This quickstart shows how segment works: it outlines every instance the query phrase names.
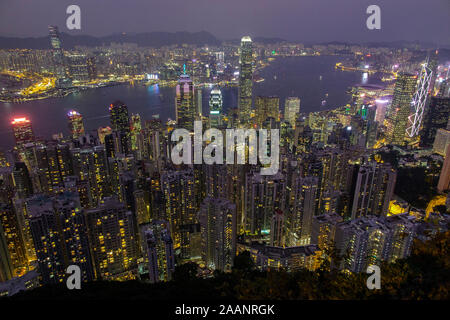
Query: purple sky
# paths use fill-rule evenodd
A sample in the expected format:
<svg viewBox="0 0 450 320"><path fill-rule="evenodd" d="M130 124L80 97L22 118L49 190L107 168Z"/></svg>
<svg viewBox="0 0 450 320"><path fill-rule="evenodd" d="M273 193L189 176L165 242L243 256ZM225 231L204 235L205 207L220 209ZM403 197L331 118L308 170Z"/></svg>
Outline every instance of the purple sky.
<svg viewBox="0 0 450 320"><path fill-rule="evenodd" d="M104 35L121 32L172 31L208 31L222 39L238 38L245 34L253 36L278 37L290 40L323 42L324 41L381 41L412 40L429 41L441 45L450 45L450 0L445 0L68 0L0 0L0 35L37 36L46 35L48 24L57 24L62 32L68 32L65 26L67 5L78 4L82 12L82 30L71 33L98 35ZM366 8L373 3L381 7L381 30L370 31L366 29Z"/></svg>

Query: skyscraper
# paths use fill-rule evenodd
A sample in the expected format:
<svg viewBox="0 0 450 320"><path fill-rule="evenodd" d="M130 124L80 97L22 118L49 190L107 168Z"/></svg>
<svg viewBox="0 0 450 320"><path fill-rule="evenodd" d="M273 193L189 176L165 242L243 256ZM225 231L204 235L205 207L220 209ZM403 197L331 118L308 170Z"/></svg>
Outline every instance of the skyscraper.
<svg viewBox="0 0 450 320"><path fill-rule="evenodd" d="M351 214L352 220L364 216L370 215L387 216L390 201L393 195L396 179L396 171L388 164L380 164L375 162L371 162L360 166L358 172L353 195L353 202Z"/></svg>
<svg viewBox="0 0 450 320"><path fill-rule="evenodd" d="M195 106L194 93L194 89L193 82L187 74L182 74L180 78L176 87L176 95L175 99L176 117L177 123L180 128L186 129L190 131L193 130L193 127L197 112Z"/></svg>
<svg viewBox="0 0 450 320"><path fill-rule="evenodd" d="M0 204L0 223L3 228L4 233L13 269L14 276L19 276L23 274L28 268L27 263L27 259L26 254L25 245L22 239L22 231L14 207L10 204L6 204L2 203L4 204Z"/></svg>
<svg viewBox="0 0 450 320"><path fill-rule="evenodd" d="M297 97L287 97L285 103L284 116L284 120L290 123L293 128L295 129L296 121L298 116L300 112L300 99Z"/></svg>
<svg viewBox="0 0 450 320"><path fill-rule="evenodd" d="M61 241L57 218L55 214L52 201L49 197L41 195L37 195L27 201L27 211L30 218L30 227L36 253L38 264L38 268L41 278L42 283L47 284L51 283L53 284L63 282L66 276L63 252L62 246L63 242Z"/></svg>
<svg viewBox="0 0 450 320"><path fill-rule="evenodd" d="M202 241L202 258L207 266L213 269L224 271L230 271L233 264L236 248L236 205L228 200L221 198L214 198L206 197L201 206L199 214L199 219L201 227Z"/></svg>
<svg viewBox="0 0 450 320"><path fill-rule="evenodd" d="M122 102L117 100L111 104L109 108L111 125L113 132L117 132L119 149L122 153L126 154L131 151L131 147L130 134L131 131L130 126L130 121L127 106Z"/></svg>
<svg viewBox="0 0 450 320"><path fill-rule="evenodd" d="M67 114L68 119L69 123L69 129L71 133L73 139L77 140L80 136L84 135L85 131L83 121L82 115L78 112L75 110L70 110Z"/></svg>
<svg viewBox="0 0 450 320"><path fill-rule="evenodd" d="M25 117L21 118L15 118L11 123L13 127L13 130L16 143L18 146L26 143L31 142L35 139L31 124L31 121Z"/></svg>
<svg viewBox="0 0 450 320"><path fill-rule="evenodd" d="M119 202L115 197L105 199L104 203L94 209L87 210L86 214L89 232L90 244L96 272L98 278L107 280L132 279L136 273L137 269L137 239L134 232L135 228L134 223L133 214L127 210L124 204Z"/></svg>
<svg viewBox="0 0 450 320"><path fill-rule="evenodd" d="M249 122L251 114L252 104L252 97L253 75L253 50L252 41L249 36L245 36L241 39L240 56L240 62L239 85L239 96L238 100L239 118L240 122L245 125Z"/></svg>
<svg viewBox="0 0 450 320"><path fill-rule="evenodd" d="M65 59L59 34L58 27L56 26L49 26L49 33L52 50L54 67L55 67L55 73L58 79L59 80L64 79L66 75L65 64Z"/></svg>
<svg viewBox="0 0 450 320"><path fill-rule="evenodd" d="M421 130L420 145L423 147L431 147L435 139L436 133L438 129L442 128L446 128L449 119L450 109L450 98L432 97L429 106L426 111L424 118L422 132Z"/></svg>
<svg viewBox="0 0 450 320"><path fill-rule="evenodd" d="M144 255L144 260L146 263L146 267L148 270L150 283L154 283L162 281L167 281L171 280L175 265L173 242L170 235L169 224L167 221L159 220L155 220L150 223L140 225L141 241L142 248Z"/></svg>
<svg viewBox="0 0 450 320"><path fill-rule="evenodd" d="M210 114L209 116L210 120L210 125L212 128L216 128L221 125L222 113L222 109L223 103L221 90L219 88L215 88L211 90L209 102Z"/></svg>
<svg viewBox="0 0 450 320"><path fill-rule="evenodd" d="M403 146L406 145L406 130L411 109L411 104L417 81L417 76L409 74L402 74L398 76L395 84L394 93L391 108L394 117L390 134L389 140L391 144Z"/></svg>

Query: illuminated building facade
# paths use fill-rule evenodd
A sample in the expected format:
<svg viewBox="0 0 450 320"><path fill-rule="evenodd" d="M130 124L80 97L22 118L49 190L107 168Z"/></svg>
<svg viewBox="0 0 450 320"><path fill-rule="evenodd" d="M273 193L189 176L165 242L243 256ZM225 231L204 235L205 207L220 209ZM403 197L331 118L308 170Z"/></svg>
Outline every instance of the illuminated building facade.
<svg viewBox="0 0 450 320"><path fill-rule="evenodd" d="M53 61L55 69L55 73L58 79L64 79L66 76L66 69L65 58L59 34L58 26L49 26L49 33L53 56Z"/></svg>
<svg viewBox="0 0 450 320"><path fill-rule="evenodd" d="M105 202L95 208L86 211L86 215L89 233L90 244L96 275L96 277L105 280L116 280L133 279L137 271L137 260L138 252L137 239L133 229L135 228L133 214L127 210L124 204L119 202L115 197L105 198Z"/></svg>
<svg viewBox="0 0 450 320"><path fill-rule="evenodd" d="M181 257L185 258L189 258L190 230L188 226L197 223L196 215L198 208L196 201L195 186L195 179L193 170L181 170L176 171L166 171L161 174L161 190L164 196L165 208L163 219L169 221L169 227L171 232L171 236L174 242L174 248L180 252Z"/></svg>
<svg viewBox="0 0 450 320"><path fill-rule="evenodd" d="M111 126L113 132L117 132L118 137L117 142L122 153L126 154L131 151L130 132L131 132L130 125L130 120L127 106L123 102L119 101L114 101L109 107Z"/></svg>
<svg viewBox="0 0 450 320"><path fill-rule="evenodd" d="M277 210L283 210L285 203L286 183L283 175L279 171L276 175L270 176L264 176L257 173L251 172L246 175L244 211L244 229L246 233L254 235L266 235L270 234L270 230L273 213Z"/></svg>
<svg viewBox="0 0 450 320"><path fill-rule="evenodd" d="M218 88L213 88L215 89L211 90L209 103L210 113L209 117L210 121L210 127L213 128L218 128L222 123L222 110L223 102L221 90Z"/></svg>
<svg viewBox="0 0 450 320"><path fill-rule="evenodd" d="M173 242L170 235L169 224L167 221L159 220L155 220L150 223L140 225L141 243L144 256L144 260L146 263L146 268L148 269L149 279L151 283L154 283L162 281L170 281L175 268L175 254L173 246Z"/></svg>
<svg viewBox="0 0 450 320"><path fill-rule="evenodd" d="M295 129L296 124L300 111L300 98L296 97L288 97L285 102L284 113L284 120L290 123L293 129L294 128Z"/></svg>
<svg viewBox="0 0 450 320"><path fill-rule="evenodd" d="M194 96L194 89L193 82L187 74L182 74L180 78L176 87L175 107L176 111L176 117L177 123L180 128L184 128L188 130L188 131L192 131L197 112L196 112Z"/></svg>
<svg viewBox="0 0 450 320"><path fill-rule="evenodd" d="M379 216L387 216L390 201L393 195L396 179L396 171L388 164L379 164L375 162L370 163L359 166L354 190L351 214L351 218L354 219L371 214Z"/></svg>
<svg viewBox="0 0 450 320"><path fill-rule="evenodd" d="M31 142L35 139L30 120L24 117L25 118L16 118L11 122L13 129L15 140L17 145L21 145L26 143Z"/></svg>
<svg viewBox="0 0 450 320"><path fill-rule="evenodd" d="M431 97L430 104L426 111L424 118L421 134L420 141L420 145L423 147L432 147L435 139L437 130L441 128L446 129L448 121L450 112L450 98L435 97Z"/></svg>
<svg viewBox="0 0 450 320"><path fill-rule="evenodd" d="M74 140L78 139L80 136L84 135L85 131L83 122L83 118L81 114L75 110L70 110L67 114L69 125L69 129Z"/></svg>
<svg viewBox="0 0 450 320"><path fill-rule="evenodd" d="M202 254L202 258L207 267L223 271L231 271L236 251L236 205L228 200L221 198L214 198L206 197L201 205L199 215L199 220L201 228Z"/></svg>
<svg viewBox="0 0 450 320"><path fill-rule="evenodd" d="M402 74L398 76L395 84L394 93L391 108L393 116L392 122L392 126L390 134L389 141L391 144L403 146L406 145L406 130L410 113L412 100L415 89L416 88L417 76L406 74Z"/></svg>
<svg viewBox="0 0 450 320"><path fill-rule="evenodd" d="M241 123L245 125L245 124L249 123L251 114L252 106L252 98L253 76L253 46L251 38L245 35L241 40L240 53L240 61L239 84L238 104L239 114L239 119Z"/></svg>
<svg viewBox="0 0 450 320"><path fill-rule="evenodd" d="M405 129L409 137L412 138L418 135L420 129L422 124L422 120L428 95L431 82L433 78L433 72L428 66L428 62L422 66L422 67L417 88L414 94L412 102L413 112L408 118L408 127Z"/></svg>
<svg viewBox="0 0 450 320"><path fill-rule="evenodd" d="M256 122L259 127L262 127L263 123L269 118L275 119L274 120L279 122L279 97L273 96L265 97L261 96L257 96L255 100L255 104Z"/></svg>

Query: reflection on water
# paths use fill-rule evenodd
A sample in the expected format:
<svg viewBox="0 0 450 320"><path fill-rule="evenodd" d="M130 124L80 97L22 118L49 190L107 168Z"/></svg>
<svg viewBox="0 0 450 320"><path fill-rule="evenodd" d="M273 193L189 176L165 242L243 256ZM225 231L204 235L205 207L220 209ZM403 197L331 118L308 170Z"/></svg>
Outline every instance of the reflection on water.
<svg viewBox="0 0 450 320"><path fill-rule="evenodd" d="M142 119L151 119L157 115L164 121L170 118L175 119L175 102L174 97L175 89L156 85L147 87L140 85L120 85L118 86L88 90L61 98L55 98L19 103L0 103L0 132L3 136L0 140L0 149L8 148L13 145L13 137L10 126L10 119L19 115L29 117L32 121L33 127L36 135L48 138L55 133L62 132L66 134L69 132L65 115L69 109L76 109L84 116L86 130L92 130L102 126L109 125L108 106L111 102L118 99L123 101L127 104L130 113L139 113ZM281 58L275 60L266 68L259 73L266 81L254 83L254 95L276 95L280 97L281 110L283 110L285 97L296 96L301 97L301 112L317 111L332 108L346 104L349 98L345 93L348 86L361 82L361 74L357 73L338 71L334 69L335 63L343 59L337 56L303 57ZM238 89L234 87L222 89L223 96L224 110L237 107ZM203 88L202 93L203 112L207 115L210 88ZM322 100L326 100L326 104L322 106Z"/></svg>

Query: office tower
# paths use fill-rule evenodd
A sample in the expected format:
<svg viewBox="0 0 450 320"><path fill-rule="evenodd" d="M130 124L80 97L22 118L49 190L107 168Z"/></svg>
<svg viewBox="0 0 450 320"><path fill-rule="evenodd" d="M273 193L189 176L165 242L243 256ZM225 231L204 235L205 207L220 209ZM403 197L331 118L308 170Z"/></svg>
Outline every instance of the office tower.
<svg viewBox="0 0 450 320"><path fill-rule="evenodd" d="M199 213L199 220L201 228L202 242L202 258L208 268L224 271L231 271L236 251L236 205L226 199L206 197L201 205Z"/></svg>
<svg viewBox="0 0 450 320"><path fill-rule="evenodd" d="M269 175L264 176L259 173L254 172L250 172L246 174L245 180L244 213L244 229L246 234L257 235L265 235L270 234L270 230L273 213L277 210L283 210L285 205L286 189L286 183L283 175L279 171L277 174L269 176Z"/></svg>
<svg viewBox="0 0 450 320"><path fill-rule="evenodd" d="M3 234L4 234L8 249L14 276L20 276L24 274L28 269L28 263L25 246L23 241L22 232L14 207L10 204L2 203L4 204L0 204L0 223L3 228Z"/></svg>
<svg viewBox="0 0 450 320"><path fill-rule="evenodd" d="M66 78L66 70L64 53L62 47L61 41L59 35L58 26L49 26L49 32L51 45L52 49L53 61L55 69L55 73L58 79L58 80Z"/></svg>
<svg viewBox="0 0 450 320"><path fill-rule="evenodd" d="M215 52L215 58L217 74L223 74L225 69L225 53L222 51L218 51L220 52Z"/></svg>
<svg viewBox="0 0 450 320"><path fill-rule="evenodd" d="M136 272L138 251L133 214L126 209L125 205L113 197L104 198L104 202L97 207L86 211L86 215L89 232L90 247L92 254L97 278L105 280L118 280L133 279Z"/></svg>
<svg viewBox="0 0 450 320"><path fill-rule="evenodd" d="M75 110L71 110L67 113L69 128L72 138L73 139L75 140L84 135L85 131L83 122L83 118L81 114Z"/></svg>
<svg viewBox="0 0 450 320"><path fill-rule="evenodd" d="M64 258L63 254L62 243L58 226L57 217L55 214L52 200L48 196L37 195L32 198L28 199L26 204L30 222L30 228L35 248L38 265L38 270L43 284L54 284L63 282L66 279Z"/></svg>
<svg viewBox="0 0 450 320"><path fill-rule="evenodd" d="M195 89L196 105L196 119L201 119L203 112L202 108L203 108L203 101L202 89L198 88Z"/></svg>
<svg viewBox="0 0 450 320"><path fill-rule="evenodd" d="M396 171L388 164L379 164L375 162L370 162L359 167L355 184L354 189L351 213L351 218L355 219L359 217L368 215L387 216L390 201L393 195L396 179Z"/></svg>
<svg viewBox="0 0 450 320"><path fill-rule="evenodd" d="M180 257L185 258L189 258L190 230L188 226L197 223L196 215L198 208L196 201L194 170L189 170L175 171L164 171L161 176L161 190L164 196L165 208L163 219L169 221L169 228L171 232L171 236L174 242L174 248L180 251Z"/></svg>
<svg viewBox="0 0 450 320"><path fill-rule="evenodd" d="M154 283L162 281L170 281L175 268L175 257L173 245L173 242L170 235L169 224L167 221L161 220L155 220L150 223L140 225L141 243L145 263L148 270L150 283Z"/></svg>
<svg viewBox="0 0 450 320"><path fill-rule="evenodd" d="M441 128L446 128L449 120L450 108L450 98L431 97L430 104L426 111L426 113L424 117L423 126L421 133L420 144L423 147L432 147L434 142L437 130Z"/></svg>
<svg viewBox="0 0 450 320"><path fill-rule="evenodd" d="M289 97L285 99L284 120L290 123L293 129L294 128L295 129L296 124L300 111L300 99L297 97Z"/></svg>
<svg viewBox="0 0 450 320"><path fill-rule="evenodd" d="M260 128L263 124L269 117L275 120L279 122L279 97L273 96L267 97L261 96L257 96L255 100L255 104L256 122Z"/></svg>
<svg viewBox="0 0 450 320"><path fill-rule="evenodd" d="M271 226L270 241L270 245L273 246L280 247L284 247L285 243L285 217L283 211L282 211L278 209L274 213L272 217Z"/></svg>
<svg viewBox="0 0 450 320"><path fill-rule="evenodd" d="M176 118L178 127L183 128L192 132L194 123L196 117L196 113L194 97L194 89L193 82L187 74L182 74L180 78L176 87L175 105L176 113Z"/></svg>
<svg viewBox="0 0 450 320"><path fill-rule="evenodd" d="M35 139L30 120L24 117L25 118L16 118L11 122L13 129L16 145L20 146L21 145L26 143L31 142Z"/></svg>
<svg viewBox="0 0 450 320"><path fill-rule="evenodd" d="M131 140L131 150L137 152L141 151L143 147L143 136L141 135L142 129L142 127L141 118L139 114L132 114L130 122L131 128L130 126Z"/></svg>
<svg viewBox="0 0 450 320"><path fill-rule="evenodd" d="M426 67L428 68L431 73L431 76L429 82L429 88L428 93L429 91L428 97L427 104L429 103L430 97L434 95L435 91L435 85L438 73L439 57L439 50L435 49L434 52L429 53L427 57Z"/></svg>
<svg viewBox="0 0 450 320"><path fill-rule="evenodd" d="M342 222L343 218L335 213L332 213L315 216L313 218L312 225L311 242L318 245L319 249L324 251L328 254L330 254L334 244L336 232L336 227L338 223Z"/></svg>
<svg viewBox="0 0 450 320"><path fill-rule="evenodd" d="M75 265L81 268L81 277L82 281L90 281L94 280L95 276L89 247L88 230L85 216L77 193L67 192L62 192L53 198L53 202L54 210L57 221L59 235L62 246L65 268L71 265Z"/></svg>
<svg viewBox="0 0 450 320"><path fill-rule="evenodd" d="M111 187L108 172L108 165L105 147L103 146L96 146L91 148L81 148L83 149L76 148L71 150L71 155L74 171L74 173L81 183L87 182L89 205L93 207L97 206L103 199L111 194Z"/></svg>
<svg viewBox="0 0 450 320"><path fill-rule="evenodd" d="M240 122L244 125L248 124L250 120L251 113L252 107L252 97L253 75L253 47L251 37L245 36L241 39L240 56L240 61L239 84L239 96L238 100L239 118Z"/></svg>
<svg viewBox="0 0 450 320"><path fill-rule="evenodd" d="M434 88L434 84L431 86L432 79L435 79L432 69L429 69L428 62L423 65L419 76L419 80L417 85L417 89L414 94L411 105L413 109L412 114L408 118L408 126L406 129L407 135L411 138L417 136L421 127L423 115L429 92L429 88Z"/></svg>
<svg viewBox="0 0 450 320"><path fill-rule="evenodd" d="M290 212L290 217L289 226L290 234L289 236L290 246L307 245L311 243L312 225L313 217L315 214L318 195L319 183L319 178L315 176L308 176L303 178L300 176L295 176L292 185L292 206L289 208Z"/></svg>
<svg viewBox="0 0 450 320"><path fill-rule="evenodd" d="M410 114L412 98L416 87L417 76L406 74L400 74L396 80L391 108L393 116L392 128L390 134L389 141L391 144L403 146L406 145L406 130L408 122L408 118Z"/></svg>
<svg viewBox="0 0 450 320"><path fill-rule="evenodd" d="M210 127L213 128L218 128L222 123L222 109L223 103L221 90L219 88L215 88L211 90L209 102L210 116L209 114L210 123Z"/></svg>
<svg viewBox="0 0 450 320"><path fill-rule="evenodd" d="M449 148L450 142L450 118L449 120L449 125L447 129L439 128L436 132L435 140L433 146L433 152L445 157L446 153L446 149Z"/></svg>
<svg viewBox="0 0 450 320"><path fill-rule="evenodd" d="M117 142L122 153L126 154L131 151L130 132L130 121L127 106L122 102L117 100L111 104L109 108L111 127L113 131L117 133L118 137L118 141Z"/></svg>
<svg viewBox="0 0 450 320"><path fill-rule="evenodd" d="M7 244L5 233L1 223L0 224L0 283L5 282L13 278L14 276L14 269L11 260L8 248L8 242Z"/></svg>
<svg viewBox="0 0 450 320"><path fill-rule="evenodd" d="M14 164L13 175L13 181L16 192L17 198L24 199L30 197L33 193L33 186L31 178L28 169L25 164L26 163L21 162L17 162Z"/></svg>
<svg viewBox="0 0 450 320"><path fill-rule="evenodd" d="M443 192L450 189L450 147L447 147L446 155L444 161L441 171L439 179L437 188L439 192Z"/></svg>

